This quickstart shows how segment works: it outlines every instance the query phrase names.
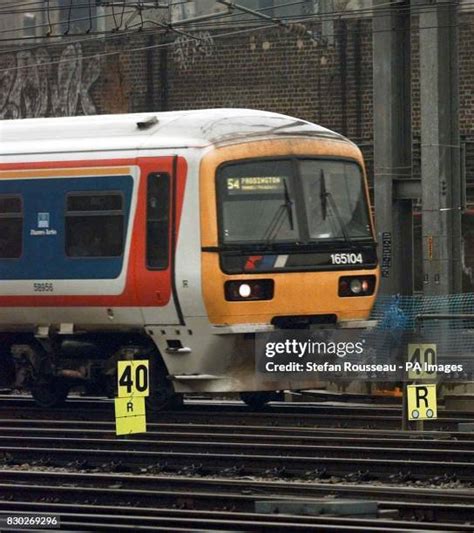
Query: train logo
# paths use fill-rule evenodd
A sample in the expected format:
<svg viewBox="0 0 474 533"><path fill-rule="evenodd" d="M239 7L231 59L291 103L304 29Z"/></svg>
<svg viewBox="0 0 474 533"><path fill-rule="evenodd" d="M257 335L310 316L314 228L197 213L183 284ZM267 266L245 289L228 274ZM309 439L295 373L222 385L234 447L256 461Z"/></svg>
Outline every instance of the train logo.
<svg viewBox="0 0 474 533"><path fill-rule="evenodd" d="M38 222L37 227L40 228L49 228L50 222L50 214L48 213L38 213Z"/></svg>

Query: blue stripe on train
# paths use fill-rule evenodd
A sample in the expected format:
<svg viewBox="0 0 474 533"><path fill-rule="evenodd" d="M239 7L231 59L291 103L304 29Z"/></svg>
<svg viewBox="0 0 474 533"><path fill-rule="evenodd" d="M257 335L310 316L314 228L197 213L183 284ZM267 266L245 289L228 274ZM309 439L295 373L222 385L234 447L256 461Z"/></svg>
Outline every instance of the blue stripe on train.
<svg viewBox="0 0 474 533"><path fill-rule="evenodd" d="M0 180L0 194L8 194L21 195L23 200L23 251L20 259L0 259L0 280L45 279L113 279L119 276L123 263L123 257L101 258L67 258L65 252L65 218L67 193L91 191L119 191L123 193L124 203L124 232L126 236L133 188L133 180L131 176L104 177L9 180ZM31 230L41 231L39 218L46 222L49 217L49 230L55 230L57 234L41 235L30 235ZM50 217L37 215L47 213Z"/></svg>

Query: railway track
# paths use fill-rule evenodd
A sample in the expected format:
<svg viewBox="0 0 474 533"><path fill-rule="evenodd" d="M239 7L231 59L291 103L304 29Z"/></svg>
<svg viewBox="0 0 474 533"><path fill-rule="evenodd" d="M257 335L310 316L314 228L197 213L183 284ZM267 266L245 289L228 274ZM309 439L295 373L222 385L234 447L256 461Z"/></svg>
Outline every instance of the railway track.
<svg viewBox="0 0 474 533"><path fill-rule="evenodd" d="M340 446L325 447L321 446L296 447L267 445L235 444L214 442L205 444L205 452L202 443L184 443L177 441L166 441L150 450L138 450L132 445L126 449L97 441L87 443L87 447L77 445L77 441L70 443L58 443L54 440L36 442L29 438L25 447L21 441L9 446L3 446L0 461L7 465L37 464L58 467L69 467L78 462L79 468L108 468L111 456L116 470L126 472L133 471L153 465L163 471L174 472L194 471L204 475L215 475L225 469L240 475L256 475L260 476L277 475L288 479L301 478L337 477L373 480L384 480L392 477L402 480L426 480L434 482L452 479L469 482L474 478L474 465L471 452L463 451L456 455L456 459L443 460L450 455L450 450L429 450L367 447L363 448Z"/></svg>
<svg viewBox="0 0 474 533"><path fill-rule="evenodd" d="M173 424L149 423L147 433L121 438L116 438L114 422L95 422L49 421L46 428L43 421L28 421L12 419L0 419L0 441L6 445L12 442L26 441L30 438L41 439L51 438L66 443L71 440L88 438L91 443L95 439L107 440L112 446L122 446L124 440L130 445L146 448L156 444L160 445L164 442L175 441L197 443L206 443L213 440L223 443L239 444L238 443L268 444L270 438L273 445L331 445L340 446L408 448L426 450L441 450L448 447L450 451L466 450L470 452L474 449L474 433L466 432L422 432L412 433L389 430L371 430L370 435L362 436L358 430L337 428L328 429L322 428L308 428L276 426L263 426L221 425L210 428L209 425L193 424Z"/></svg>
<svg viewBox="0 0 474 533"><path fill-rule="evenodd" d="M286 483L281 481L269 481L219 478L211 479L170 476L153 476L94 473L3 471L0 486L0 510L30 510L41 503L43 510L77 509L77 506L110 507L122 508L124 514L129 508L154 510L158 507L166 510L179 509L235 513L254 513L256 501L280 500L298 502L318 501L322 498L356 498L366 500L377 500L380 514L397 511L400 521L412 522L412 530L420 528L419 522L424 523L423 529L446 523L443 530L472 531L474 512L474 496L470 490L440 490L392 487L384 485L376 486L361 484ZM2 501L7 493L9 501Z"/></svg>
<svg viewBox="0 0 474 533"><path fill-rule="evenodd" d="M472 433L447 434L423 433L412 436L403 432L377 431L364 437L354 437L354 430L334 430L295 428L253 428L250 433L247 426L216 427L217 431L208 427L150 424L150 432L142 436L115 438L112 423L85 422L79 429L70 421L56 421L46 428L44 422L37 421L35 425L17 420L0 420L0 463L5 468L18 468L27 463L31 468L66 468L70 470L133 473L163 472L168 474L213 475L276 477L289 480L302 479L324 479L409 482L422 480L439 485L448 482L471 484L474 472L474 442Z"/></svg>
<svg viewBox="0 0 474 533"><path fill-rule="evenodd" d="M155 414L149 413L149 418L157 422L182 424L189 422L214 425L218 424L239 423L245 425L286 425L375 429L399 429L401 425L401 407L372 404L364 404L352 405L344 403L329 404L325 402L316 403L274 403L259 412L251 412L248 407L239 402L219 401L187 400L183 409ZM113 401L105 399L96 399L74 398L65 403L65 407L48 410L39 408L29 397L3 396L0 400L0 418L47 419L67 419L104 421L113 419ZM459 423L474 422L474 412L451 412L440 409L438 419L428 422L430 429L441 431L456 431Z"/></svg>
<svg viewBox="0 0 474 533"><path fill-rule="evenodd" d="M435 524L379 518L310 517L299 515L274 515L270 517L266 514L176 509L164 509L134 508L123 517L123 508L115 506L72 506L52 504L41 507L43 515L45 507L50 514L59 514L63 528L87 528L93 531L114 530L120 529L132 531L138 528L142 531L170 530L177 531L208 531L212 530L229 531L273 531L277 530L302 531L338 531L357 532L378 531L385 532L416 531L470 531L467 526L442 523ZM37 507L26 504L18 506L17 512L34 512L41 515ZM7 514L2 511L0 501L0 516Z"/></svg>
<svg viewBox="0 0 474 533"><path fill-rule="evenodd" d="M7 464L37 463L58 466L68 465L80 455L89 468L99 467L111 455L127 469L143 467L152 464L165 465L168 470L174 471L199 465L202 473L213 474L224 468L232 468L244 474L264 474L274 469L289 477L306 475L311 472L319 472L326 476L348 476L364 472L373 479L384 479L391 475L409 479L453 478L466 481L474 480L474 440L433 439L397 437L387 431L383 437L352 437L342 431L336 436L299 434L297 429L290 435L279 434L276 427L270 439L266 433L245 432L245 427L234 427L232 432L224 433L186 431L185 426L179 431L161 433L151 424L145 439L139 436L117 439L110 424L107 429L94 429L89 426L80 430L70 427L32 427L28 424L13 426L7 421L0 421L0 460Z"/></svg>
<svg viewBox="0 0 474 533"><path fill-rule="evenodd" d="M18 416L32 406L29 399L12 399L9 417L2 410L8 402L0 401L0 517L8 513L47 512L61 515L63 528L84 531L138 529L148 531L242 530L247 531L472 531L474 527L474 433L428 431L415 434L387 429L370 429L362 433L356 427L336 428L329 424L341 406L316 404L312 409L324 408L320 416L322 428L309 422L313 416L305 405L272 406L264 413L251 413L243 406L223 404L224 413L205 402L190 403L184 410L160 415L157 421L148 424L148 433L131 437L116 438L110 402L80 399L70 402L72 406L55 414L75 412L72 418L51 420ZM314 501L323 498L351 498L378 501L379 518L282 515L255 513L255 502L269 500ZM361 418L376 416L374 406L346 406L343 417L357 411ZM398 406L382 409L384 416L397 411ZM449 414L444 420L458 420Z"/></svg>

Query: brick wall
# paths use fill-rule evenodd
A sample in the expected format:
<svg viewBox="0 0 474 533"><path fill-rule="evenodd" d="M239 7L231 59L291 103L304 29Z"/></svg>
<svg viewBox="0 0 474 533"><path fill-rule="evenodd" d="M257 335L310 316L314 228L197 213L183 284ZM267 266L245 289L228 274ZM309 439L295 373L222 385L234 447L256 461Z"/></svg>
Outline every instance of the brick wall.
<svg viewBox="0 0 474 533"><path fill-rule="evenodd" d="M372 81L370 21L352 23L341 22L336 25L335 46L316 45L308 36L302 36L276 29L224 39L213 39L202 52L190 50L186 58L178 50L170 51L168 63L168 102L164 104L170 109L220 106L260 108L292 115L316 122L345 134L363 139L371 139L371 89Z"/></svg>

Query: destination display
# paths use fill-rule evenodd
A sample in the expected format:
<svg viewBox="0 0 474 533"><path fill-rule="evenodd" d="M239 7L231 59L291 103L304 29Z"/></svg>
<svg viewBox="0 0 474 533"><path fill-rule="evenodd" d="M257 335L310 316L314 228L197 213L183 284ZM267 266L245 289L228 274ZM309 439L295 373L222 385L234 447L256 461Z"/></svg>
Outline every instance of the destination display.
<svg viewBox="0 0 474 533"><path fill-rule="evenodd" d="M250 193L257 193L280 192L284 191L284 183L285 177L281 176L263 176L261 177L248 177L226 178L226 189L228 194L232 195Z"/></svg>

